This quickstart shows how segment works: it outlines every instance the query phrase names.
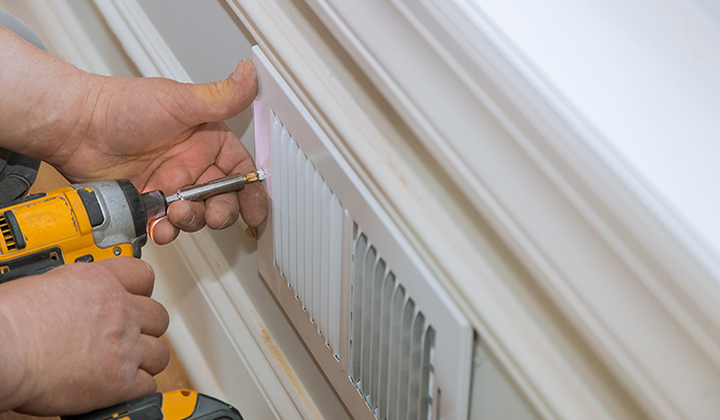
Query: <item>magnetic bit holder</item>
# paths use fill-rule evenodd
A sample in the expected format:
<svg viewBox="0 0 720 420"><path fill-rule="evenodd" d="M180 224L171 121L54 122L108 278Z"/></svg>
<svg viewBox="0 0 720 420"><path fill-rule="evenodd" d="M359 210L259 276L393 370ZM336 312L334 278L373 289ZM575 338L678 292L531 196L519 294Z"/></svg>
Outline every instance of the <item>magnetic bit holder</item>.
<svg viewBox="0 0 720 420"><path fill-rule="evenodd" d="M185 187L180 189L173 195L166 197L167 206L178 200L191 201L202 201L217 195L229 192L238 191L244 188L245 184L261 181L265 179L265 172L262 169L248 174L238 174L214 180L206 183Z"/></svg>

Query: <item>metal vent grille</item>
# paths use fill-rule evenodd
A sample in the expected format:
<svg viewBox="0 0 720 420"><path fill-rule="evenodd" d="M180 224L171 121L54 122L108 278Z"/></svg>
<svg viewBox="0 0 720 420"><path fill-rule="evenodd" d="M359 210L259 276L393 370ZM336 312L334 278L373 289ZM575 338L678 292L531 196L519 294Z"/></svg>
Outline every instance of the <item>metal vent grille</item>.
<svg viewBox="0 0 720 420"><path fill-rule="evenodd" d="M376 198L258 48L253 47L260 88L254 106L256 163L268 172L268 193L272 201L271 220L261 232L258 244L258 270L353 418L360 420L468 418L473 332L464 316Z"/></svg>
<svg viewBox="0 0 720 420"><path fill-rule="evenodd" d="M430 419L434 402L434 357L435 331L384 260L354 221L352 243L343 243L343 219L348 217L340 202L277 116L272 111L270 135L273 164L272 188L274 192L273 207L273 262L312 323L338 361L340 360L342 250L352 250L351 297L350 314L349 377L378 419Z"/></svg>
<svg viewBox="0 0 720 420"><path fill-rule="evenodd" d="M276 265L313 323L338 360L340 343L341 261L343 211L339 201L274 113L271 113L271 147L272 159L280 164L274 166L275 173L272 179L275 196L273 203L273 258Z"/></svg>
<svg viewBox="0 0 720 420"><path fill-rule="evenodd" d="M4 214L0 214L0 232L2 235L6 245L8 252L17 250L17 246L14 235L13 235L9 224Z"/></svg>
<svg viewBox="0 0 720 420"><path fill-rule="evenodd" d="M427 323L424 315L373 246L355 223L353 231L353 249L351 287L352 309L351 313L350 366L350 377L368 405L379 419L432 419L433 403L439 404L439 394L433 399L434 378L435 330Z"/></svg>

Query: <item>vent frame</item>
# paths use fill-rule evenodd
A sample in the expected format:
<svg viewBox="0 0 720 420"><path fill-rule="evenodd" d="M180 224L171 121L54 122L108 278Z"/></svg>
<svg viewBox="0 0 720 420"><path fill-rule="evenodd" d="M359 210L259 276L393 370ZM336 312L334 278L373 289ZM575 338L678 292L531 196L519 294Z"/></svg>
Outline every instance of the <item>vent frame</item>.
<svg viewBox="0 0 720 420"><path fill-rule="evenodd" d="M420 308L426 323L433 327L435 369L432 374L414 380L422 384L433 384L442 390L441 413L416 413L420 415L435 416L466 417L468 412L473 340L472 330L466 319L364 184L259 49L254 47L254 58L259 80L259 93L255 103L256 161L259 167L265 168L268 174L268 192L274 204L276 198L282 200L285 196L273 186L273 176L283 176L284 168L273 168L271 145L267 141L272 135L273 118L277 117L299 147L301 151L343 206L342 244L353 244L354 222L368 238L393 274L396 284L402 285L406 301L411 298L414 305L412 320L417 319L416 308ZM261 231L259 254L259 270L295 327L355 418L376 418L369 403L377 404L377 399L362 399L355 384L351 382L349 364L350 319L349 311L342 310L337 318L340 324L340 342L336 351L326 344L326 338L319 334L310 316L295 297L301 289L278 274L289 269L291 264L282 256L279 271L273 262L273 241L282 236L268 223ZM351 246L345 246L342 254L340 296L338 302L342 308L350 308ZM276 217L274 208L270 217ZM422 358L414 363L423 363Z"/></svg>

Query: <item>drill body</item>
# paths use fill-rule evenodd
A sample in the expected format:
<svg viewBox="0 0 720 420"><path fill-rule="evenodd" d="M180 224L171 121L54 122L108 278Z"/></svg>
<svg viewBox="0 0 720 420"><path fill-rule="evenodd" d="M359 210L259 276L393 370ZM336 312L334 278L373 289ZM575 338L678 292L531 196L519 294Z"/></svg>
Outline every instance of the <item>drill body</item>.
<svg viewBox="0 0 720 420"><path fill-rule="evenodd" d="M143 195L127 180L113 180L68 186L46 193L35 194L0 207L0 283L30 275L41 274L65 263L90 262L118 256L132 256L140 258L141 248L146 242L148 217L147 204L154 197ZM157 197L158 202L165 197Z"/></svg>
<svg viewBox="0 0 720 420"><path fill-rule="evenodd" d="M222 401L198 392L186 390L177 390L164 393L158 393L140 398L111 407L98 410L82 415L62 417L61 420L244 420L236 408Z"/></svg>

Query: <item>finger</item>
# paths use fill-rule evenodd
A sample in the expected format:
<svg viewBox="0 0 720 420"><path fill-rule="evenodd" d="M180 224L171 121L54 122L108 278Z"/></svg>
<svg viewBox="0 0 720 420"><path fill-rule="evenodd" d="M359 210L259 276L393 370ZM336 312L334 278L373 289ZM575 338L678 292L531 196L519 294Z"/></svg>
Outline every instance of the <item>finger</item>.
<svg viewBox="0 0 720 420"><path fill-rule="evenodd" d="M168 365L170 357L170 352L168 346L160 340L158 338L146 335L142 335L138 344L142 356L139 365L139 369L143 370L153 376L163 371Z"/></svg>
<svg viewBox="0 0 720 420"><path fill-rule="evenodd" d="M157 390L157 384L152 375L143 369L138 369L134 378L117 403L127 401L155 393Z"/></svg>
<svg viewBox="0 0 720 420"><path fill-rule="evenodd" d="M227 193L211 198L206 201L205 219L207 226L214 230L224 229L234 224L238 220L240 207L237 194L235 193Z"/></svg>
<svg viewBox="0 0 720 420"><path fill-rule="evenodd" d="M240 212L244 220L248 226L256 227L263 223L266 219L268 214L267 205L267 197L263 185L258 182L249 185L238 194L240 202Z"/></svg>
<svg viewBox="0 0 720 420"><path fill-rule="evenodd" d="M240 205L240 214L248 226L256 227L263 223L267 217L267 197L263 186L261 182L256 182L251 184L247 184L242 190L238 192L238 198ZM234 173L249 173L256 170L253 160L243 160L231 171Z"/></svg>
<svg viewBox="0 0 720 420"><path fill-rule="evenodd" d="M255 68L250 60L242 60L237 66L233 73L224 80L217 82L190 85L186 85L189 89L185 92L189 95L184 99L190 104L194 104L192 108L188 107L188 112L193 113L187 117L195 120L195 124L206 122L216 122L228 119L245 109L251 104L257 93L257 78Z"/></svg>
<svg viewBox="0 0 720 420"><path fill-rule="evenodd" d="M205 223L212 229L223 229L235 223L239 216L240 205L238 201L238 197L236 193L227 193L210 198L205 201L205 215L204 213ZM203 178L217 179L226 175L218 167L212 166L203 174Z"/></svg>
<svg viewBox="0 0 720 420"><path fill-rule="evenodd" d="M95 262L96 266L109 271L115 276L127 291L133 294L150 297L152 293L154 285L154 272L152 267L146 262L139 259L128 257L117 257Z"/></svg>
<svg viewBox="0 0 720 420"><path fill-rule="evenodd" d="M233 194L222 194L222 195L210 198L203 203L192 203L180 201L173 204L168 210L168 219L177 227L185 231L192 232L196 231L205 226L207 219L206 210L206 206L215 207L211 214L212 227L218 227L225 223L234 222L237 218L236 214L239 212L239 205L237 202L237 197ZM197 183L204 183L226 176L216 165L210 165L197 179Z"/></svg>
<svg viewBox="0 0 720 420"><path fill-rule="evenodd" d="M160 245L164 245L169 243L176 239L179 234L180 230L176 227L166 218L162 218L153 222L150 226L150 235L152 239L156 244Z"/></svg>
<svg viewBox="0 0 720 420"><path fill-rule="evenodd" d="M260 225L267 217L267 200L265 191L260 182L246 185L244 189L239 192L237 196L240 206L240 212L247 225L255 227ZM236 174L240 173L245 174L256 171L256 167L251 155L240 141L228 139L224 142L216 163L220 170L227 174ZM211 219L207 215L205 219Z"/></svg>
<svg viewBox="0 0 720 420"><path fill-rule="evenodd" d="M138 296L133 301L133 308L140 326L140 332L150 336L159 337L166 332L169 324L169 315L165 307L155 300L148 297Z"/></svg>
<svg viewBox="0 0 720 420"><path fill-rule="evenodd" d="M167 219L176 227L187 232L195 232L201 229L205 226L205 207L203 203L190 202L184 201L179 201L172 204L168 209Z"/></svg>

